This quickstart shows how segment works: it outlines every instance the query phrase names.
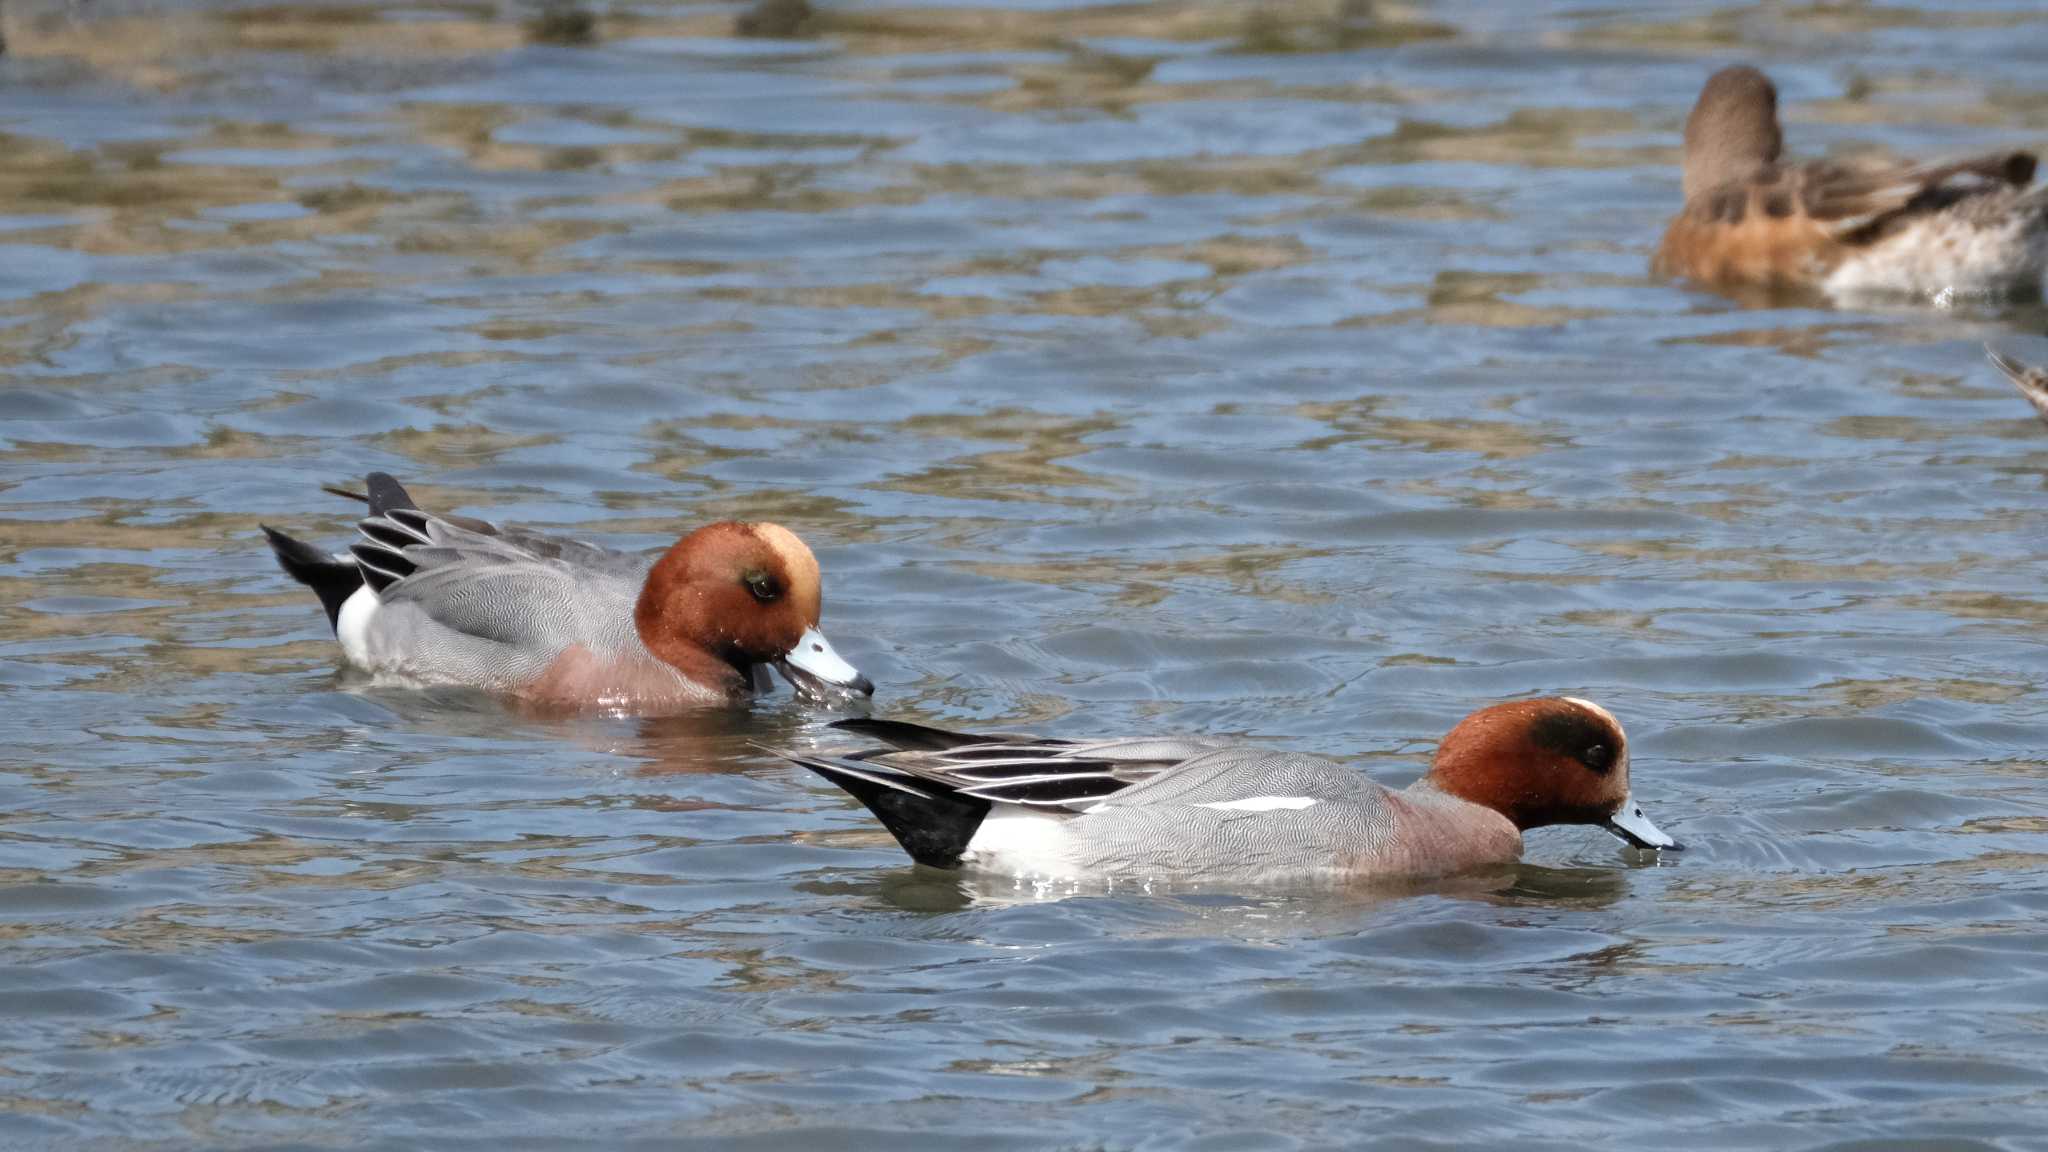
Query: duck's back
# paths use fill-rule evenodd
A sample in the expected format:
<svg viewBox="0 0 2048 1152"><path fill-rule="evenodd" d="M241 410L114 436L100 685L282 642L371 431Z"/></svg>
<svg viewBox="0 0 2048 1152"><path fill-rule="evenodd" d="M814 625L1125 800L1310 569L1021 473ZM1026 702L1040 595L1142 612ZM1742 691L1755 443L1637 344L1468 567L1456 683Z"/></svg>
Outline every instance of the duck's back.
<svg viewBox="0 0 2048 1152"><path fill-rule="evenodd" d="M1668 226L1652 264L1653 273L1719 284L1820 288L1833 293L1879 292L1913 294L2005 292L2037 284L2048 257L2048 196L2025 190L2035 166L2029 153L1998 152L1948 164L1921 166L1887 162L1848 164L1824 161L1768 168L1747 179L1722 184L1693 196Z"/></svg>
<svg viewBox="0 0 2048 1152"><path fill-rule="evenodd" d="M374 608L354 620L346 607L339 633L352 658L363 667L426 682L462 683L517 691L547 675L561 654L576 648L604 661L651 661L634 628L633 612L652 559L553 536L519 532L482 532L436 520L431 526L433 542L408 546L401 554L412 569L377 593Z"/></svg>
<svg viewBox="0 0 2048 1152"><path fill-rule="evenodd" d="M1228 747L1205 753L1159 776L1112 794L1104 804L1082 815L1062 817L1021 810L991 812L962 863L1011 874L1163 881L1198 875L1205 883L1340 882L1381 877L1441 875L1518 856L1520 837L1503 816L1436 792L1419 802L1376 784L1359 771L1314 756L1252 747Z"/></svg>

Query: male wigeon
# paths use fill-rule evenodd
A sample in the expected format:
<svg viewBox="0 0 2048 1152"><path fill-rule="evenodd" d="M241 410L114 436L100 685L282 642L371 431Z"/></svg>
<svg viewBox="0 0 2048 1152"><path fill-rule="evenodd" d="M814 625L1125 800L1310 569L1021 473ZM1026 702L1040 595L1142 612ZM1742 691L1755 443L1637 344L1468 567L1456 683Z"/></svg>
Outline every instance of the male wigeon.
<svg viewBox="0 0 2048 1152"><path fill-rule="evenodd" d="M1985 351L1991 362L2003 372L2044 422L2048 422L2048 370L2028 365L2004 355L1986 345Z"/></svg>
<svg viewBox="0 0 2048 1152"><path fill-rule="evenodd" d="M1353 770L1310 755L1197 740L1129 739L1089 742L952 732L904 722L855 718L835 725L893 746L845 753L779 752L839 785L871 810L916 862L943 868L968 868L1037 880L1334 881L1432 877L1518 860L1525 828L1571 823L1600 825L1639 848L1680 847L1648 819L1630 795L1627 739L1618 720L1597 704L1571 697L1501 703L1470 714L1444 738L1425 777L1403 791L1388 790Z"/></svg>
<svg viewBox="0 0 2048 1152"><path fill-rule="evenodd" d="M631 554L560 536L503 528L480 520L422 512L394 477L372 471L363 494L327 489L370 506L348 557L334 556L268 527L263 528L283 570L318 594L349 664L417 684L466 684L551 704L637 711L738 701L769 684L762 665L775 665L802 693L873 693L873 684L835 652L820 631L820 572L812 552L794 533L774 523L719 522L696 529L661 554Z"/></svg>
<svg viewBox="0 0 2048 1152"><path fill-rule="evenodd" d="M2048 192L2027 190L2037 162L2027 151L1999 151L1946 163L1782 161L1776 90L1770 80L1753 67L1724 68L1709 79L1685 124L1683 171L1684 207L1668 226L1652 264L1654 275L1687 277L1714 285L1821 290L1835 296L1900 293L1936 297L2037 292L2048 257Z"/></svg>

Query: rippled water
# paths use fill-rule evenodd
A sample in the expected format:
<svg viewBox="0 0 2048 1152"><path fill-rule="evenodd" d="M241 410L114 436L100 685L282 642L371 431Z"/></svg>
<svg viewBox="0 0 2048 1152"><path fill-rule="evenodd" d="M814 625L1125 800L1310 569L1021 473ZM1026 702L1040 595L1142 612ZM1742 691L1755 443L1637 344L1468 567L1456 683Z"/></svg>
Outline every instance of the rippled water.
<svg viewBox="0 0 2048 1152"><path fill-rule="evenodd" d="M535 42L531 11L452 4L194 8L10 1L0 29L0 941L0 1145L12 1148L843 1146L1004 1147L2041 1148L2048 1139L2048 756L2042 751L2048 434L1979 356L1982 341L2048 359L2042 310L1763 311L1644 278L1648 251L1677 196L1676 129L1706 73L1753 58L1778 77L1794 146L1936 153L2045 142L2048 18L2030 4L1731 8L1316 4L906 9L831 4L807 41L731 40L732 6L651 3L599 9L593 44ZM883 714L1051 731L1227 733L1329 753L1402 783L1466 709L1518 693L1589 694L1631 727L1638 798L1693 850L1650 865L1593 829L1543 830L1514 876L1388 896L1271 892L1050 899L914 868L847 798L754 745L824 740L823 717L780 694L745 712L654 721L537 719L469 694L372 691L340 673L318 608L272 566L258 521L338 544L352 509L318 490L380 468L405 476L429 505L652 547L713 516L774 516L819 546L831 636L878 683Z"/></svg>

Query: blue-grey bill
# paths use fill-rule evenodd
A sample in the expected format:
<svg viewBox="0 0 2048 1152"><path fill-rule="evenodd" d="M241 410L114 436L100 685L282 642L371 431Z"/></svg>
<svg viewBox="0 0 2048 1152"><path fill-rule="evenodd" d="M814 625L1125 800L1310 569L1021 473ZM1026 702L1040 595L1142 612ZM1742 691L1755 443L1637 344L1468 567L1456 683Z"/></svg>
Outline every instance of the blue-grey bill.
<svg viewBox="0 0 2048 1152"><path fill-rule="evenodd" d="M1649 849L1682 850L1683 845L1657 827L1647 816L1631 796L1625 796L1620 806L1605 824L1607 830L1635 847Z"/></svg>
<svg viewBox="0 0 2048 1152"><path fill-rule="evenodd" d="M828 700L834 696L872 696L874 683L837 654L827 639L815 628L807 628L795 647L776 663L778 668L799 694Z"/></svg>

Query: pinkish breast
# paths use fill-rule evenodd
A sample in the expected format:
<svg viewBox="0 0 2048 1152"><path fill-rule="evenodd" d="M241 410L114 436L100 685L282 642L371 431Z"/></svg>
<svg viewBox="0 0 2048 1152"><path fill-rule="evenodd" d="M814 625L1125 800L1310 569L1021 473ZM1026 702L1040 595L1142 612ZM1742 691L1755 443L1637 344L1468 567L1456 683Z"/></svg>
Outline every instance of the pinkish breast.
<svg viewBox="0 0 2048 1152"><path fill-rule="evenodd" d="M519 695L537 703L567 707L641 711L680 706L725 703L733 699L730 693L689 679L670 666L649 656L603 657L578 644L562 651L541 674L519 691Z"/></svg>
<svg viewBox="0 0 2048 1152"><path fill-rule="evenodd" d="M1378 864L1360 859L1361 871L1422 877L1439 876L1517 861L1522 853L1522 836L1511 820L1492 809L1419 784L1408 789L1387 794L1388 808L1393 818L1390 835L1380 849Z"/></svg>

